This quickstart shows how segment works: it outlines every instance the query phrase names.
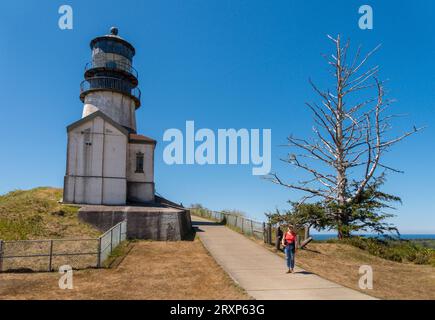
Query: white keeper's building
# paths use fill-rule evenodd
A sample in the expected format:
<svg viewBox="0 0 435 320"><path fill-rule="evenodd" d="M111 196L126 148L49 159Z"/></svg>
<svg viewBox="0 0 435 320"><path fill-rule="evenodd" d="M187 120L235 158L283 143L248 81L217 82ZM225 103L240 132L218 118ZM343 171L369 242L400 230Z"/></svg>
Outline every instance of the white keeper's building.
<svg viewBox="0 0 435 320"><path fill-rule="evenodd" d="M137 87L138 83L138 74L132 66L132 60L136 50L130 43L118 36L117 28L111 28L111 34L95 38L91 41L92 61L86 65L84 79L81 85L80 100L84 103L82 118L66 127L68 136L66 173L64 180L64 190L63 201L67 203L115 205L124 205L128 203L136 203L154 202L154 152L157 141L136 133L136 121L135 112L140 106L140 91Z"/></svg>

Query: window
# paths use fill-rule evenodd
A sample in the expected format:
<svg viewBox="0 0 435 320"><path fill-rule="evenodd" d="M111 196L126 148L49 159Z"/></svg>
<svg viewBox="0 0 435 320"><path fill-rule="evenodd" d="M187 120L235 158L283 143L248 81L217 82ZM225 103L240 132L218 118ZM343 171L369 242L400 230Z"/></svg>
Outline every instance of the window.
<svg viewBox="0 0 435 320"><path fill-rule="evenodd" d="M84 142L86 146L91 146L92 144L91 133L91 129L89 128L87 129L86 129L82 132L84 135Z"/></svg>
<svg viewBox="0 0 435 320"><path fill-rule="evenodd" d="M143 173L144 171L144 154L140 152L139 152L137 153L136 154L136 168L135 172L138 173Z"/></svg>

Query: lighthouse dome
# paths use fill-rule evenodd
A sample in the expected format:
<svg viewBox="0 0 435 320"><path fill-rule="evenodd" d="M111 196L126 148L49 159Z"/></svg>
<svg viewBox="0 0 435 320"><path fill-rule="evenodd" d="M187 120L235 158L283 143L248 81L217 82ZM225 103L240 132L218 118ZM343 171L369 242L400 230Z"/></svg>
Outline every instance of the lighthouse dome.
<svg viewBox="0 0 435 320"><path fill-rule="evenodd" d="M93 51L93 54L97 54L101 52L121 55L131 61L135 53L135 48L127 41L118 35L119 31L115 26L110 29L110 34L105 35L94 38L90 43L90 46Z"/></svg>

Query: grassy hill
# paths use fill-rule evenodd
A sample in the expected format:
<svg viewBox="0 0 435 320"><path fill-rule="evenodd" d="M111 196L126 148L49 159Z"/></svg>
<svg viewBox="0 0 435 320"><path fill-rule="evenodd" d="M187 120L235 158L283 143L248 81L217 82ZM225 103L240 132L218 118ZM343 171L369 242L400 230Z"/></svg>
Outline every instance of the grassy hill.
<svg viewBox="0 0 435 320"><path fill-rule="evenodd" d="M435 268L430 265L419 265L414 263L390 261L374 255L365 250L361 249L349 244L320 242L321 243L310 243L305 250L299 250L296 260L300 266L325 278L334 281L343 285L383 299L435 299ZM358 273L360 265L368 265L372 267L374 279L373 284L373 290L359 290L358 281L361 275Z"/></svg>
<svg viewBox="0 0 435 320"><path fill-rule="evenodd" d="M334 242L320 241L318 242L311 242L304 250L299 250L296 254L296 264L309 272L312 272L324 278L381 299L414 299L435 300L435 267L432 265L424 265L408 262L402 262L392 261L375 255L366 250L345 242ZM373 273L373 290L361 290L359 287L359 280L361 276L358 269L363 265L368 265L372 267ZM269 250L284 258L284 253L280 251L277 252L275 248L258 240L253 240Z"/></svg>
<svg viewBox="0 0 435 320"><path fill-rule="evenodd" d="M298 250L296 257L296 264L309 272L315 273L324 278L345 286L382 299L435 299L435 264L433 251L429 249L430 241L423 243L416 243L405 241L399 241L387 244L371 239L352 238L347 241L313 241L303 250ZM373 273L373 290L360 290L359 285L360 276L359 269L361 265L368 265L372 267ZM261 239L249 238L282 257L284 252L278 251L272 246L265 244ZM202 215L197 210L207 210L201 207L196 210L191 210L192 214Z"/></svg>
<svg viewBox="0 0 435 320"><path fill-rule="evenodd" d="M77 215L78 208L73 206L63 205L57 202L62 198L62 189L46 187L40 187L29 190L16 190L0 196L0 239L5 240L39 239L46 238L98 237L99 232L90 226L78 220Z"/></svg>
<svg viewBox="0 0 435 320"><path fill-rule="evenodd" d="M199 240L195 239L194 241L177 241L173 242L159 241L138 241L131 243L131 248L118 267L107 269L91 269L74 271L74 290L63 290L58 287L59 276L58 272L46 273L6 273L0 274L0 299L24 300L33 299L80 299L87 299L122 300L128 299L165 300L205 300L240 300L252 299L244 290L237 286L207 251Z"/></svg>

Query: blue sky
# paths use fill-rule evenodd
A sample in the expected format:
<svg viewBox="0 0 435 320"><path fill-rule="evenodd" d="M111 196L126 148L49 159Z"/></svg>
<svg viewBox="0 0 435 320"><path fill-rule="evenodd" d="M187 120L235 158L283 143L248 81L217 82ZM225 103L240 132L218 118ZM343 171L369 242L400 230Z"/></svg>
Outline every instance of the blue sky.
<svg viewBox="0 0 435 320"><path fill-rule="evenodd" d="M62 186L65 168L66 126L81 117L82 105L79 99L79 85L83 77L83 68L90 59L89 41L95 36L106 34L111 25L119 26L120 34L136 47L135 67L139 72L143 106L137 111L138 131L157 140L156 159L156 189L163 196L186 205L199 202L215 210L237 208L258 219L263 219L263 213L276 207L285 208L287 199L296 200L299 195L251 174L251 167L244 165L232 166L166 165L163 161L163 132L169 128L184 128L186 120L194 120L196 128L272 128L272 169L291 179L296 171L278 160L289 151L280 146L291 132L302 137L311 134L311 115L303 103L317 99L307 82L309 77L323 85L331 83L322 54L331 52L332 48L325 34L340 34L345 38L350 38L355 48L359 43L367 50L382 42L382 48L371 61L381 66L381 77L389 79L390 96L397 99L394 109L398 113L407 113L408 117L397 122L394 128L398 132L414 125L427 126L425 130L400 144L388 155L388 164L404 170L404 174L390 175L385 190L402 197L403 203L395 212L398 216L391 220L404 232L435 233L435 186L434 109L435 77L434 2L422 0L389 2L385 1L226 1L222 0L143 1L2 1L0 5L0 194L14 189L41 186ZM374 30L358 29L358 6L369 3L374 9ZM74 11L74 30L58 29L58 8L65 3L71 5Z"/></svg>

